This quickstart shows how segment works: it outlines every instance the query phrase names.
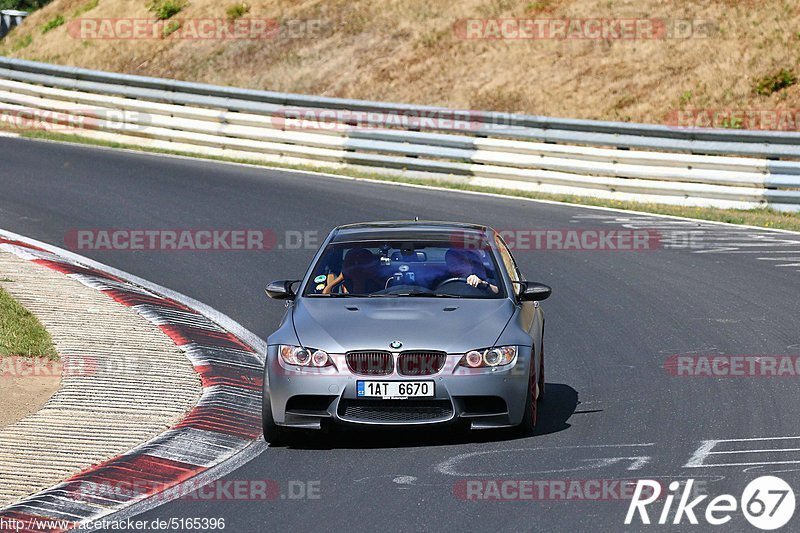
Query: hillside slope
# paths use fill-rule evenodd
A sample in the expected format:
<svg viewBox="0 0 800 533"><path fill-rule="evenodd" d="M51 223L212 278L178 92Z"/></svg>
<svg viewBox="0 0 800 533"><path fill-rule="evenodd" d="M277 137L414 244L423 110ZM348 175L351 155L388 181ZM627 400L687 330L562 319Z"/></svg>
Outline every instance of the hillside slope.
<svg viewBox="0 0 800 533"><path fill-rule="evenodd" d="M0 52L4 55L113 71L290 92L533 113L546 115L663 123L679 109L764 110L800 108L800 86L795 85L800 49L800 8L794 2L770 0L754 1L710 0L699 5L687 1L631 0L466 0L458 2L409 0L302 0L259 0L244 7L235 0L192 0L170 19L180 20L184 29L201 19L241 15L240 21L259 18L276 19L282 30L265 39L190 39L180 29L165 37L138 39L95 38L103 35L79 30L82 19L153 19L146 0L53 0L2 41ZM465 38L464 18L473 19L470 36L492 36L491 24L498 19L542 20L554 32L553 19L613 20L634 19L647 24L656 20L656 39L643 32L638 39L596 38L589 31L572 33L566 38L514 39ZM164 16L182 0L159 0ZM505 36L516 36L507 26Z"/></svg>

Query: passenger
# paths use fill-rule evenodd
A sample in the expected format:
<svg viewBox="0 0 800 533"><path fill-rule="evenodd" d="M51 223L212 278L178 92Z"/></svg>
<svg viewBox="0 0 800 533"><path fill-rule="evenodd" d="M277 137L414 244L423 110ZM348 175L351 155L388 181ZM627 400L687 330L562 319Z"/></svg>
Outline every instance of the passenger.
<svg viewBox="0 0 800 533"><path fill-rule="evenodd" d="M370 294L382 288L377 280L379 261L369 250L362 248L354 248L347 251L343 261L341 274L330 282L323 291L324 295L331 293L333 288L340 284L343 284L342 292L352 294Z"/></svg>

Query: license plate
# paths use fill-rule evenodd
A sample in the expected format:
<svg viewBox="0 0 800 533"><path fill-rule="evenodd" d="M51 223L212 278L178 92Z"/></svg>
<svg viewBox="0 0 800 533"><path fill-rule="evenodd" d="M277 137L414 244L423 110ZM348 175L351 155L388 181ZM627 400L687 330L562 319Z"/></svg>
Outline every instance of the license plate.
<svg viewBox="0 0 800 533"><path fill-rule="evenodd" d="M434 397L435 385L434 381L357 381L357 397L376 397L386 399L404 399L412 397Z"/></svg>

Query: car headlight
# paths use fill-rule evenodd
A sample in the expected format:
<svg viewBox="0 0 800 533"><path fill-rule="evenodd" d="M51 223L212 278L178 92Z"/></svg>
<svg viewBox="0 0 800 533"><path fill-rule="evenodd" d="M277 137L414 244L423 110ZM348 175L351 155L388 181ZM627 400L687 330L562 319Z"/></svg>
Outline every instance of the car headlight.
<svg viewBox="0 0 800 533"><path fill-rule="evenodd" d="M459 366L464 366L470 368L481 368L502 366L510 364L515 360L517 353L517 346L501 346L487 349L471 350L466 353L459 362Z"/></svg>
<svg viewBox="0 0 800 533"><path fill-rule="evenodd" d="M290 345L279 345L279 354L283 361L290 365L312 367L324 367L333 365L333 361L325 351L321 350L311 349L300 346Z"/></svg>

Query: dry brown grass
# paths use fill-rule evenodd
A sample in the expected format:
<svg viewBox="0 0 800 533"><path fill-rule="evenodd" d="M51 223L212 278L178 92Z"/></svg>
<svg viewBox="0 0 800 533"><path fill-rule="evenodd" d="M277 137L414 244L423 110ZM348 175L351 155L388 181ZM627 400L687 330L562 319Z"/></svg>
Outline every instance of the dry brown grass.
<svg viewBox="0 0 800 533"><path fill-rule="evenodd" d="M25 58L115 71L281 91L534 113L546 115L662 123L677 108L800 109L800 85L794 85L766 97L753 90L760 79L788 68L800 76L800 7L788 0L710 0L706 2L643 0L466 0L459 2L420 0L256 0L244 18L322 19L324 28L316 36L252 41L192 41L169 38L143 41L95 40L80 41L69 36L67 29L77 10L92 0L53 0L4 40L2 53ZM715 20L721 31L716 37L704 39L525 41L462 40L453 29L455 19L476 17L581 18L670 18ZM102 0L82 17L149 18L146 0ZM193 0L176 18L212 17L223 19L234 1ZM63 14L68 23L43 34L40 27L57 14ZM29 34L33 42L16 52L11 51Z"/></svg>

